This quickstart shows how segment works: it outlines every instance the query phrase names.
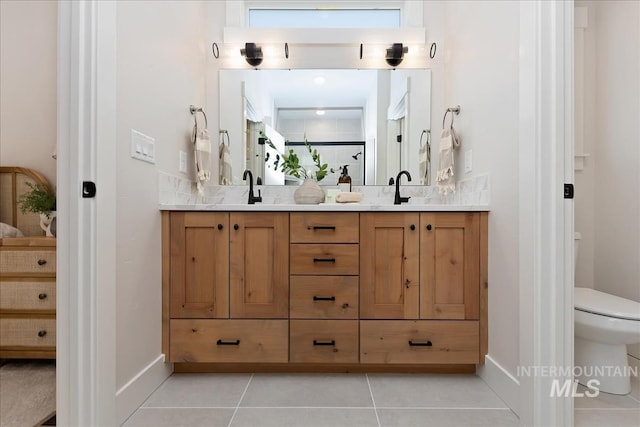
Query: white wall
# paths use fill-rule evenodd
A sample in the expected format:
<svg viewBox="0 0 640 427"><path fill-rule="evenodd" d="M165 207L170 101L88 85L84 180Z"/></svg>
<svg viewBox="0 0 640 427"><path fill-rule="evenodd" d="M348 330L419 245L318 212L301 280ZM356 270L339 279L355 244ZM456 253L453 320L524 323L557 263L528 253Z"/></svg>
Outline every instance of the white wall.
<svg viewBox="0 0 640 427"><path fill-rule="evenodd" d="M57 1L0 1L0 166L18 166L32 168L43 174L52 185L56 185L56 162L51 156L56 151L57 90Z"/></svg>
<svg viewBox="0 0 640 427"><path fill-rule="evenodd" d="M489 222L489 356L514 376L519 362L518 341L519 333L518 244L519 222L517 182L518 178L519 88L519 4L515 2L491 1L456 1L445 3L445 47L439 51L446 58L442 75L434 68L433 87L444 84L444 107L433 103L432 121L435 129L440 129L445 106L461 105L461 112L455 119L455 127L461 138L462 144L455 157L457 181L475 174L490 173L491 197ZM473 174L463 174L463 152L473 149ZM438 146L438 135L436 131L433 146ZM438 159L435 152L431 158ZM425 9L431 5L427 1Z"/></svg>
<svg viewBox="0 0 640 427"><path fill-rule="evenodd" d="M117 279L116 338L117 352L116 383L119 390L161 355L161 216L158 207L158 170L178 176L178 150L183 149L192 155L190 137L193 126L193 118L189 112L189 104L205 105L205 60L207 52L206 25L206 4L200 1L180 2L118 2L117 11L117 140L117 212ZM157 163L153 165L130 158L130 134L133 129L155 138Z"/></svg>
<svg viewBox="0 0 640 427"><path fill-rule="evenodd" d="M588 9L588 24L584 32L584 58L579 57L576 49L576 68L581 67L584 74L584 125L582 130L576 130L576 134L584 134L584 151L591 156L586 157L584 171L576 171L576 229L582 233L576 275L576 284L596 289L640 301L640 287L638 283L640 260L640 196L636 190L640 187L640 150L638 145L640 130L634 125L640 122L640 40L640 2L602 2L588 1L575 4Z"/></svg>
<svg viewBox="0 0 640 427"><path fill-rule="evenodd" d="M590 153L583 171L576 172L576 229L582 233L575 283L640 302L640 158L640 3L621 1L602 2L592 1L576 4L588 8L588 24L584 32L584 62L575 64L584 66L585 84L584 108L585 112L584 140L585 152ZM640 358L640 347L630 348L631 355Z"/></svg>

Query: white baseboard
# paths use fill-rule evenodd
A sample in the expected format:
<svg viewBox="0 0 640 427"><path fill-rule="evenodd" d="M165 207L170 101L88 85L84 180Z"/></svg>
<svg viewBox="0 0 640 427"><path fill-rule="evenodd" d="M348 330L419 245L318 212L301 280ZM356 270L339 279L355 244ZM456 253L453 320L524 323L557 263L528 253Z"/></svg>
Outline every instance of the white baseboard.
<svg viewBox="0 0 640 427"><path fill-rule="evenodd" d="M507 405L514 413L519 414L519 409L520 385L518 380L492 358L488 354L485 357L485 365L477 365L477 373L485 382Z"/></svg>
<svg viewBox="0 0 640 427"><path fill-rule="evenodd" d="M162 354L153 361L132 378L129 382L119 389L116 394L117 425L122 425L126 420L149 396L162 382L172 374L173 370L173 364L165 363L165 356Z"/></svg>

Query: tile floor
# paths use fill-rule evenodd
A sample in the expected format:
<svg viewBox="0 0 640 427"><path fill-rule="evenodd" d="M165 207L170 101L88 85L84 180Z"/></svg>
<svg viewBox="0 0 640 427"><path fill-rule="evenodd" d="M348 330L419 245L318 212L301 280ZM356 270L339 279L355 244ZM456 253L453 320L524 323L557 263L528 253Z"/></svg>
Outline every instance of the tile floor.
<svg viewBox="0 0 640 427"><path fill-rule="evenodd" d="M640 401L632 395L623 396L601 393L596 398L583 397L576 397L574 400L574 406L575 410L574 421L575 426L582 427L601 427L605 426L616 427L635 427L640 426ZM589 389L579 384L577 391L583 393Z"/></svg>
<svg viewBox="0 0 640 427"><path fill-rule="evenodd" d="M123 426L172 426L287 427L394 426L519 426L519 420L479 377L470 375L378 374L174 374L161 385L127 421Z"/></svg>
<svg viewBox="0 0 640 427"><path fill-rule="evenodd" d="M480 378L474 375L399 374L174 374L163 383L125 423L124 427L203 426L244 427L314 427L369 426L374 427L519 426L519 420ZM575 399L575 425L581 427L623 427L640 425L640 401L631 396L619 396L602 393L596 398L583 397ZM584 392L586 388L579 386L578 391Z"/></svg>

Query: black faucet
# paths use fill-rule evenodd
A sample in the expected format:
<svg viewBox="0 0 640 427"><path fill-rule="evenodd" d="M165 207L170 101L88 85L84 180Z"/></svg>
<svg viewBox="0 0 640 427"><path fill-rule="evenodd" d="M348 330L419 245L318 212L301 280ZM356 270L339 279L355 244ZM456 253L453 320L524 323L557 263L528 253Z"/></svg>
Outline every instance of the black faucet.
<svg viewBox="0 0 640 427"><path fill-rule="evenodd" d="M399 205L404 202L408 202L410 198L411 197L401 197L400 194L400 179L403 174L406 175L409 182L411 181L411 176L409 172L405 170L401 170L398 174L396 178L396 183L395 181L396 187L394 203L395 205Z"/></svg>
<svg viewBox="0 0 640 427"><path fill-rule="evenodd" d="M392 186L393 184L394 186L394 178L392 177L390 177L388 183L388 185Z"/></svg>
<svg viewBox="0 0 640 427"><path fill-rule="evenodd" d="M243 176L243 180L247 181L247 174L249 177L249 187L248 204L254 204L257 202L262 202L262 199L260 190L258 190L258 196L254 196L253 187L253 176L251 171L247 169L247 170L244 171Z"/></svg>

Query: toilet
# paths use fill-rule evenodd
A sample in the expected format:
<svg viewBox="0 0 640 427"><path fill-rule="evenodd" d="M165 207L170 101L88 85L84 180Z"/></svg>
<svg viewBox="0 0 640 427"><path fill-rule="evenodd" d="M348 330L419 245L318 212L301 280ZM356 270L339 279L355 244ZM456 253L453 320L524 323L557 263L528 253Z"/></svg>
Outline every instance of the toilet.
<svg viewBox="0 0 640 427"><path fill-rule="evenodd" d="M602 392L622 395L630 393L630 370L627 358L627 345L640 343L640 303L589 288L575 287L574 292L574 315L575 335L574 374L581 385L597 387ZM574 253L574 268L577 257L580 234L576 233ZM595 382L589 380L597 380L599 384Z"/></svg>

